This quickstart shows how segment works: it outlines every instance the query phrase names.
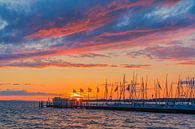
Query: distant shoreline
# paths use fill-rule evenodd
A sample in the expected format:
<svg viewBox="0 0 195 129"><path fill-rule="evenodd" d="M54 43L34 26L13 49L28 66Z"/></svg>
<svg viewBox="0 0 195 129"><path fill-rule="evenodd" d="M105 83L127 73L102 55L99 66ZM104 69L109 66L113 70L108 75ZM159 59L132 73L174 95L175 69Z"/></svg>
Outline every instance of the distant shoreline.
<svg viewBox="0 0 195 129"><path fill-rule="evenodd" d="M0 102L38 102L40 101L30 100L0 100Z"/></svg>

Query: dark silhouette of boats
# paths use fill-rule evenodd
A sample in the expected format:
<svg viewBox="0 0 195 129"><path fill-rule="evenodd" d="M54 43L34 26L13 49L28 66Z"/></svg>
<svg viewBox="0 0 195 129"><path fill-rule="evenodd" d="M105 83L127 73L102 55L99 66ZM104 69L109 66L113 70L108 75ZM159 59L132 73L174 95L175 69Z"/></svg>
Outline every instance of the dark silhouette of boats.
<svg viewBox="0 0 195 129"><path fill-rule="evenodd" d="M108 84L107 79L104 85L105 89L104 90L104 98L97 98L100 91L99 87L96 88L96 98L90 98L90 94L92 91L91 87L86 90L81 88L79 91L80 94L84 93L84 91L87 91L87 96L76 96L68 98L56 97L53 98L52 101L43 102L43 101L39 102L39 107L67 108L93 109L113 110L130 111L156 112L161 113L178 113L195 114L195 79L189 77L185 80L179 79L176 85L176 90L177 91L173 92L173 84L172 82L169 88L168 82L168 78L167 80L168 75L166 75L166 80L165 85L163 91L159 79L155 80L154 85L152 97L148 97L148 90L149 90L147 82L148 82L148 78L144 81L143 76L140 83L137 83L137 75L133 74L133 79L128 84L124 75L122 82L114 84ZM73 93L77 93L77 90L73 89ZM114 92L117 97L113 98ZM164 93L162 97L162 92ZM175 95L172 94L175 93Z"/></svg>

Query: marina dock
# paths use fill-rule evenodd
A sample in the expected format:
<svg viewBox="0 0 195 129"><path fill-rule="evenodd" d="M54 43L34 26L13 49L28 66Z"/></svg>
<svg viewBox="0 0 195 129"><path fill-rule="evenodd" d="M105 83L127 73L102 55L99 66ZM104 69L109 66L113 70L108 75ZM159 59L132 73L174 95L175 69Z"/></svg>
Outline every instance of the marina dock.
<svg viewBox="0 0 195 129"><path fill-rule="evenodd" d="M97 86L96 93L96 98L90 98L90 94L93 90L89 87L86 91L87 96L78 95L84 93L84 90L85 89L80 89L78 94L78 90L73 89L73 93L77 95L72 97L67 98L59 97L55 97L51 100L47 101L39 101L39 108L50 108L48 107L56 108L89 109L108 110L131 111L153 112L164 113L176 113L195 114L195 79L193 78L187 80L183 80L179 79L176 86L175 91L173 91L173 87L172 82L170 88L168 84L167 77L166 75L165 89L162 87L159 81L156 81L154 85L152 97L149 97L148 94L149 88L147 88L147 79L145 83L142 76L142 81L139 83L137 83L137 79L133 74L133 78L130 82L132 83L126 83L125 76L124 74L123 81L116 85L114 90L113 85L111 85L109 93L109 85L107 81L104 85L105 87L104 94L104 98L98 98L98 94L100 90ZM113 95L116 91L117 97L113 99ZM163 91L164 95L165 96L161 96ZM175 95L172 94L175 93Z"/></svg>
<svg viewBox="0 0 195 129"><path fill-rule="evenodd" d="M109 110L128 111L135 111L148 112L167 113L180 113L191 114L195 114L195 99L190 99L185 101L187 102L175 102L177 101L171 102L164 102L160 101L158 102L155 100L146 101L144 102L139 100L135 101L135 100L130 101L126 100L127 101L112 100L108 101L102 100L94 100L90 101L86 100L87 101L77 100L69 100L67 99L65 100L61 98L54 98L53 102L41 102L39 106L39 107L44 108L42 107L49 108L49 107L56 108L60 108L83 109L90 109Z"/></svg>

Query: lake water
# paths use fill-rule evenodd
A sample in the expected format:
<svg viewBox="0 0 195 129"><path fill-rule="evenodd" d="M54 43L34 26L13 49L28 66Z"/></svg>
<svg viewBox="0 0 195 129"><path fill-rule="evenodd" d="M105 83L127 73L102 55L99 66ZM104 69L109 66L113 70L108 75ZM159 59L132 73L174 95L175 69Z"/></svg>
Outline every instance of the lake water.
<svg viewBox="0 0 195 129"><path fill-rule="evenodd" d="M59 129L63 128L67 129L72 128L94 128L92 129L101 128L118 128L116 129L125 128L179 128L183 129L188 128L195 128L195 115L175 114L148 113L140 112L115 111L96 110L74 109L56 109L50 108L38 109L38 103L34 102L20 102L0 101L0 129L20 128L25 129L38 128L36 129L43 128L54 128Z"/></svg>

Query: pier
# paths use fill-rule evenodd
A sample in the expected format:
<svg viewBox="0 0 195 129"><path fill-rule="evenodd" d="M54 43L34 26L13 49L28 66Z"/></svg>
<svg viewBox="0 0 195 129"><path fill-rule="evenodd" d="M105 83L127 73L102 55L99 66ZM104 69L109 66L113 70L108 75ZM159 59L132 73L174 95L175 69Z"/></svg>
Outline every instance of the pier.
<svg viewBox="0 0 195 129"><path fill-rule="evenodd" d="M59 98L57 97L58 98L54 98L53 102L41 102L40 108L48 107L57 108L65 108L80 109L93 109L110 110L129 111L136 111L149 112L168 113L180 113L191 114L195 114L195 99L187 99L184 101L183 102L177 101L175 100L179 100L177 98L170 100L169 101L169 102L161 100L158 100L158 103L156 103L156 100L149 100L145 101L135 100L127 100L123 101L115 100L108 100L110 101L104 100L79 100L79 101L75 99L76 100L71 100Z"/></svg>
<svg viewBox="0 0 195 129"><path fill-rule="evenodd" d="M147 85L147 77L145 83L143 77L142 78L140 83L137 82L137 77L133 75L133 79L127 84L124 74L123 81L115 85L115 89L113 84L109 85L107 81L106 79L104 94L104 98L98 98L98 94L100 91L99 87L97 87L96 92L96 98L90 98L90 94L92 91L91 87L87 89L87 96L81 96L79 95L67 98L59 97L55 97L50 101L39 101L39 108L58 108L89 109L108 110L131 111L153 112L164 113L176 113L195 114L195 78L184 80L179 79L177 83L175 92L173 92L173 82L169 87L167 76L166 77L166 81L164 87L166 88L162 88L160 81L157 80L154 84L153 92L152 97L149 97L148 94L149 89ZM73 93L78 94L82 94L84 91L84 89L80 89L79 92L73 88ZM113 92L116 93L117 98L113 98ZM109 87L110 85L110 93L109 91ZM162 92L164 93L162 96Z"/></svg>

